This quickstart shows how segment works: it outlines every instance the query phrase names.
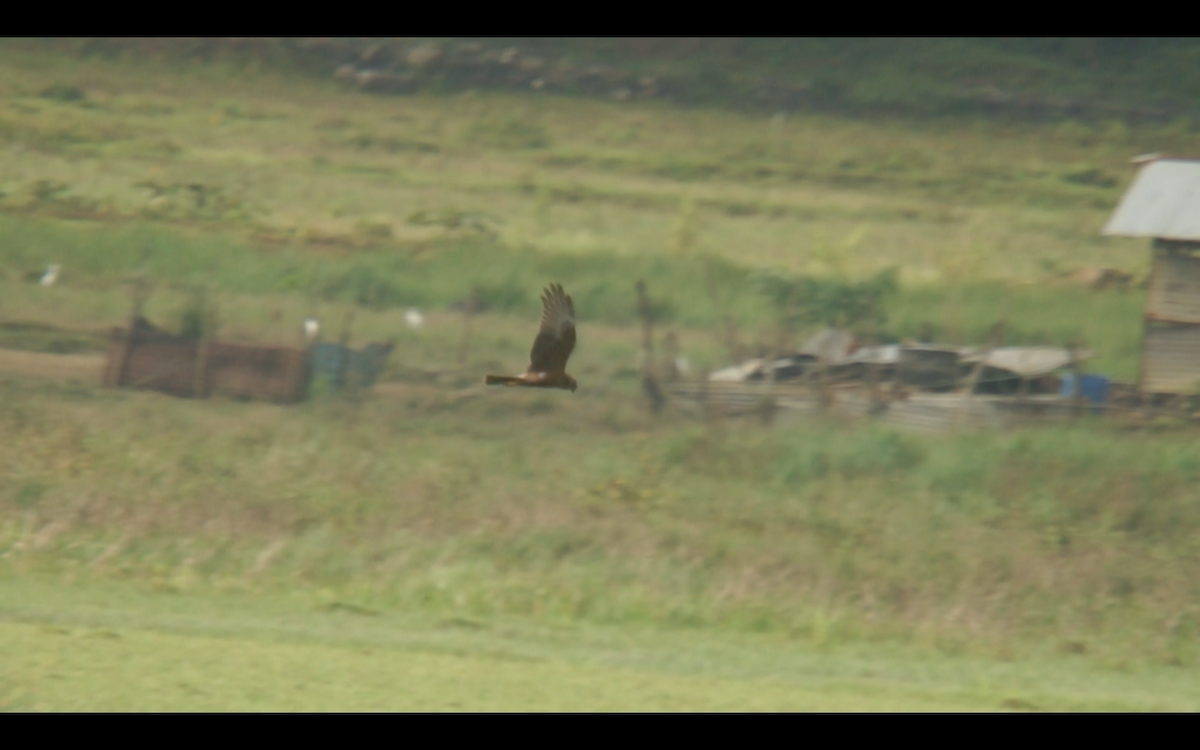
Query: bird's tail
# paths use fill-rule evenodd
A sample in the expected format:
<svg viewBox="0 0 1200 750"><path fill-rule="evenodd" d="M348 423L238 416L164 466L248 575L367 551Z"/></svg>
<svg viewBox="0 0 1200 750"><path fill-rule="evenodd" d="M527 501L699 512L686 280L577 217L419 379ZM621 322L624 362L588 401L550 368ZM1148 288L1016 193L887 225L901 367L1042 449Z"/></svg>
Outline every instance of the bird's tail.
<svg viewBox="0 0 1200 750"><path fill-rule="evenodd" d="M517 385L523 382L520 377L510 376L488 375L485 378L485 385L508 385L512 386Z"/></svg>

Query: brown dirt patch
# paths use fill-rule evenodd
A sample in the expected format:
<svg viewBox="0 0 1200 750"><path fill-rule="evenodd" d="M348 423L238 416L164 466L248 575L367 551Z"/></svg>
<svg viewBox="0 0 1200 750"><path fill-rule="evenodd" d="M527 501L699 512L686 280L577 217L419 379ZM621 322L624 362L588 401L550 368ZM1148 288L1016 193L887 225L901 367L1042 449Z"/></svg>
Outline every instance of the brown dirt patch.
<svg viewBox="0 0 1200 750"><path fill-rule="evenodd" d="M100 385L106 358L104 354L54 354L4 349L0 349L0 373L11 373L25 376Z"/></svg>

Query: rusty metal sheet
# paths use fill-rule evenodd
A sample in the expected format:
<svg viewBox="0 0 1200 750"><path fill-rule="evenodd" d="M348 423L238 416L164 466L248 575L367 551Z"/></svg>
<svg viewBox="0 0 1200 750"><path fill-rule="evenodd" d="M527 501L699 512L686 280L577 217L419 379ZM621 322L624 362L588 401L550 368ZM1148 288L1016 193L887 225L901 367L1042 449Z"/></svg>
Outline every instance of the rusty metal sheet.
<svg viewBox="0 0 1200 750"><path fill-rule="evenodd" d="M1142 167L1103 230L1102 234L1133 237L1152 237L1177 240L1200 240L1200 160L1160 159L1148 163Z"/></svg>
<svg viewBox="0 0 1200 750"><path fill-rule="evenodd" d="M1142 369L1140 387L1143 392L1176 394L1200 392L1200 326L1166 325L1147 325L1143 346Z"/></svg>
<svg viewBox="0 0 1200 750"><path fill-rule="evenodd" d="M192 396L195 391L196 369L195 365L196 349L194 344L163 341L135 342L129 352L125 353L124 342L115 337L110 343L105 375L106 385L149 389L184 397ZM123 361L125 366L118 372Z"/></svg>
<svg viewBox="0 0 1200 750"><path fill-rule="evenodd" d="M208 379L212 393L233 398L249 398L284 403L294 403L303 400L307 386L308 358L307 351L288 347L264 347L212 342L208 354Z"/></svg>
<svg viewBox="0 0 1200 750"><path fill-rule="evenodd" d="M1160 252L1156 254L1146 302L1146 317L1151 320L1187 323L1200 323L1200 259L1192 256Z"/></svg>
<svg viewBox="0 0 1200 750"><path fill-rule="evenodd" d="M103 379L106 385L150 389L183 397L195 396L199 388L205 396L214 394L237 398L252 398L285 403L294 403L304 398L308 380L308 351L286 347L266 347L210 342L204 358L203 372L198 371L200 343L162 331L142 319L137 319L133 337L127 341L124 330L114 329Z"/></svg>

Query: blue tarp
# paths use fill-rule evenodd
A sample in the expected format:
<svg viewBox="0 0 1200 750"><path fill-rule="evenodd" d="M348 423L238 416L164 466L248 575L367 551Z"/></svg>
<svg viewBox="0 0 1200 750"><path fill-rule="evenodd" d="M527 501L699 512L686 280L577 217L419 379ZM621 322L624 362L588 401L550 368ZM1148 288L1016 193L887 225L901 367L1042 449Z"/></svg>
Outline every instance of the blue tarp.
<svg viewBox="0 0 1200 750"><path fill-rule="evenodd" d="M359 352L340 344L332 343L318 343L311 345L309 353L310 363L313 379L323 381L333 386L336 391L344 388L348 379L353 378L358 387L369 387L375 383L384 367L392 349L392 344L370 344Z"/></svg>

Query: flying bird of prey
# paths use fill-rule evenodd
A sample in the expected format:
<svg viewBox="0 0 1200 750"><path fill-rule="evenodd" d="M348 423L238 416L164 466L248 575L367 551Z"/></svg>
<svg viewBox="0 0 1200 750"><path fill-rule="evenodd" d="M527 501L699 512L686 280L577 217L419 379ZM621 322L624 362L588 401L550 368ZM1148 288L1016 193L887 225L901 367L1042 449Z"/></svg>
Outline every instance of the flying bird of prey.
<svg viewBox="0 0 1200 750"><path fill-rule="evenodd" d="M577 381L565 372L566 363L576 344L575 316L572 299L564 291L560 284L551 284L542 294L543 310L540 328L531 351L528 372L517 376L488 375L485 380L486 385L503 385L576 390Z"/></svg>

